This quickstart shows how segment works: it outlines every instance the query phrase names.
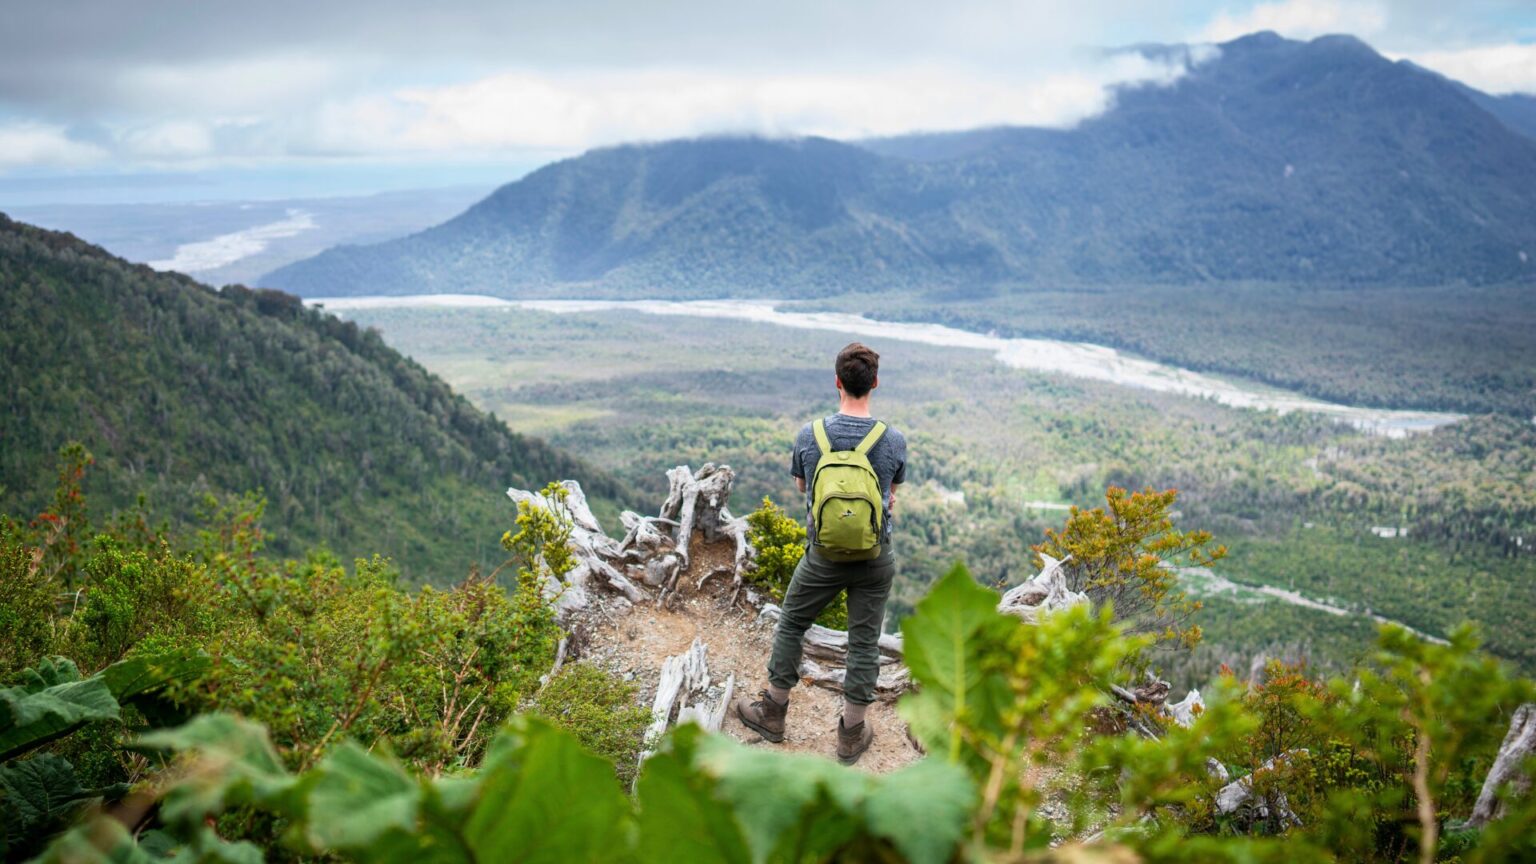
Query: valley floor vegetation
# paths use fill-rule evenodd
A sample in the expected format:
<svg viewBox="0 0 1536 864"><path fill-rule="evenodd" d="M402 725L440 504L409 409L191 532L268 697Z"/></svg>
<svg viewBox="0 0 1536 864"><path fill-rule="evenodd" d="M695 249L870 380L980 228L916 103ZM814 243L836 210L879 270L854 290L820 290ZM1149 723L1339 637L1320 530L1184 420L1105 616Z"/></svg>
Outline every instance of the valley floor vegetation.
<svg viewBox="0 0 1536 864"><path fill-rule="evenodd" d="M1206 606L1199 646L1168 658L1162 673L1177 684L1202 687L1226 666L1247 670L1257 654L1307 662L1319 673L1342 673L1374 651L1375 614L1443 639L1463 620L1478 623L1491 652L1536 673L1536 429L1527 418L1488 413L1405 440L1378 438L1314 415L1242 411L1204 401L1004 368L980 352L893 342L881 346L883 377L876 410L907 433L913 458L895 518L899 573L892 599L893 627L957 559L986 584L1012 584L1034 572L1031 547L1061 522L1068 505L1096 506L1107 487L1177 489L1183 521L1215 532L1229 550L1218 572L1241 591L1189 587ZM787 444L801 424L832 406L826 362L848 337L744 322L602 313L557 315L524 310L372 309L345 313L453 384L480 407L583 455L649 500L665 491L659 480L676 463L727 462L736 472L741 501L769 495L795 517L804 511L787 471ZM1281 589L1338 607L1345 615L1280 601L1257 588Z"/></svg>
<svg viewBox="0 0 1536 864"><path fill-rule="evenodd" d="M1536 345L1527 336L1536 326L1536 306L1526 285L1471 286L1464 284L1385 287L1238 282L1214 286L1209 284L1022 286L972 293L881 295L876 303L865 297L817 301L816 305L856 311L877 310L872 317L910 321L931 321L974 331L1010 336L1054 338L1105 345L1202 372L1224 373L1351 405L1498 414L1528 419L1536 410Z"/></svg>
<svg viewBox="0 0 1536 864"><path fill-rule="evenodd" d="M562 632L543 586L570 570L569 527L552 509L522 507L502 538L505 564L444 589L403 590L386 560L361 558L348 568L324 552L280 562L263 555L262 502L251 497L223 503L194 536L170 536L137 511L93 523L84 490L90 456L77 446L64 449L53 504L32 519L0 521L0 786L5 860L246 862L263 860L452 861L916 861L1505 861L1536 855L1536 797L1508 795L1494 821L1466 822L1511 715L1536 689L1480 650L1470 627L1440 646L1385 626L1371 657L1346 675L1323 680L1307 668L1276 663L1249 683L1225 673L1188 729L1151 713L1130 724L1106 694L1162 642L1190 645L1199 631L1142 625L1187 613L1175 584L1143 565L1151 558L1220 557L1209 536L1173 525L1174 493L1111 493L1105 507L1074 514L1041 550L1077 555L1076 585L1109 598L1142 586L1158 601L1118 620L1110 603L1082 606L1032 625L996 610L998 594L959 565L930 587L903 626L906 659L918 687L898 708L928 757L885 777L678 727L660 741L642 741L647 718L630 686L579 662L549 676ZM778 538L786 561L796 544L772 506L754 520ZM1243 792L1241 807L1223 806L1223 789Z"/></svg>

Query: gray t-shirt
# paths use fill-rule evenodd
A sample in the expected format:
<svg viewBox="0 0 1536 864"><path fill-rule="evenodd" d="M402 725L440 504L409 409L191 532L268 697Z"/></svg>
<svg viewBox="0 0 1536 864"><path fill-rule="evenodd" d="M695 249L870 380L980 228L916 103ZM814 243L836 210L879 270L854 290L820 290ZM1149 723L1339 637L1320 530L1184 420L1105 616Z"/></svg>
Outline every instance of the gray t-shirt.
<svg viewBox="0 0 1536 864"><path fill-rule="evenodd" d="M879 480L884 501L883 541L889 541L891 529L891 486L905 482L907 449L904 435L888 425L886 431L867 456ZM814 526L811 517L812 479L821 454L815 439L812 422L802 427L795 440L790 469L790 476L807 479L806 522L810 540L814 541ZM877 422L874 418L854 417L838 413L824 419L829 442L835 450L852 450Z"/></svg>

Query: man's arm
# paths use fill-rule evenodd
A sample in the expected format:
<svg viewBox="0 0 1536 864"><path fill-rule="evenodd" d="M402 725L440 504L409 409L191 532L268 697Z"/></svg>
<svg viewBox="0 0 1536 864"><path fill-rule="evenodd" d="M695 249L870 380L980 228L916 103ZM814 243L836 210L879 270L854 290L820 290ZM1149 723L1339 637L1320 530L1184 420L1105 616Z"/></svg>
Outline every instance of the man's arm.
<svg viewBox="0 0 1536 864"><path fill-rule="evenodd" d="M805 494L807 487L807 483L805 477L801 476L795 477L798 490L800 493Z"/></svg>
<svg viewBox="0 0 1536 864"><path fill-rule="evenodd" d="M897 490L901 487L901 483L892 483L889 499L889 509L893 516L894 515L896 507Z"/></svg>

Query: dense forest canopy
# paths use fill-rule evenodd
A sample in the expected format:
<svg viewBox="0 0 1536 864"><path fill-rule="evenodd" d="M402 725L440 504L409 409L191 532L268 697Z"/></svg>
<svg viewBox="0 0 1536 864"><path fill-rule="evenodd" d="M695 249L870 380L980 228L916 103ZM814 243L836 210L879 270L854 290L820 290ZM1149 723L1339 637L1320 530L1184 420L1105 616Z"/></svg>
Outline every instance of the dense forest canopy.
<svg viewBox="0 0 1536 864"><path fill-rule="evenodd" d="M598 497L617 499L620 485L541 441L513 433L451 390L443 381L385 344L378 333L304 307L294 296L233 286L215 292L185 277L132 265L64 234L37 229L0 217L0 330L6 334L0 349L0 510L37 511L47 500L49 477L37 467L50 464L65 441L79 440L94 454L93 499L105 511L131 508L142 494L150 517L184 524L212 495L221 499L259 491L267 497L266 522L279 530L270 551L289 556L320 543L343 555L387 554L413 579L443 583L460 579L472 563L493 559L494 526L511 508L502 492L510 485L535 485L550 478L583 478Z"/></svg>

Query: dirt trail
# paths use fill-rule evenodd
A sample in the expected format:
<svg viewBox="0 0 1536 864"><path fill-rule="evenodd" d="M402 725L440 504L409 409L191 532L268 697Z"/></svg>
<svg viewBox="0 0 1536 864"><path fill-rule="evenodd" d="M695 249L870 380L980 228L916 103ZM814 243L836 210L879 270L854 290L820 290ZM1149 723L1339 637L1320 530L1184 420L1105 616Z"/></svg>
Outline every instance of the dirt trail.
<svg viewBox="0 0 1536 864"><path fill-rule="evenodd" d="M712 580L701 589L694 589L698 576L685 572L678 583L684 587L670 610L645 602L625 610L610 608L583 615L587 641L582 658L636 682L647 708L654 697L662 663L670 656L686 652L696 637L704 641L711 680L722 683L734 672L736 695L754 696L766 683L766 670L773 633L772 624L759 624L743 602L732 607L728 578ZM775 746L743 726L729 710L721 731L748 744L834 758L836 727L842 704L841 693L803 683L792 691L785 741ZM877 702L869 711L867 720L875 730L875 741L857 765L863 770L883 774L915 761L920 755L906 738L905 727L890 704ZM728 543L695 545L691 573L707 573L718 564L731 561L732 546Z"/></svg>

